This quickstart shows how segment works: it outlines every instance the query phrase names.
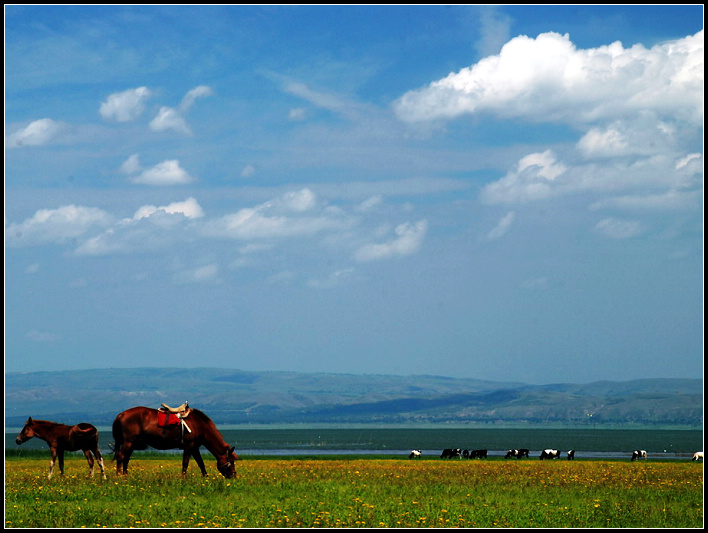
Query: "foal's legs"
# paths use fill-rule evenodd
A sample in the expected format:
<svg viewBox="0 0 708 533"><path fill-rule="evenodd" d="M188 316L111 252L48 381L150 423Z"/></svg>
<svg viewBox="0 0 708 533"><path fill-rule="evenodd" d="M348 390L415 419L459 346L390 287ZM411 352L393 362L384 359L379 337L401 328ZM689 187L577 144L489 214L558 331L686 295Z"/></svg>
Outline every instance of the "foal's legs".
<svg viewBox="0 0 708 533"><path fill-rule="evenodd" d="M106 478L104 463L103 458L97 445L96 447L93 451L93 454L97 459L101 472L103 479L107 479Z"/></svg>
<svg viewBox="0 0 708 533"><path fill-rule="evenodd" d="M60 473L63 477L64 473L64 449L59 447L58 452L58 458Z"/></svg>
<svg viewBox="0 0 708 533"><path fill-rule="evenodd" d="M88 450L83 450L83 452L87 460L89 468L89 473L90 477L93 477L94 473L94 458L91 451L87 449Z"/></svg>
<svg viewBox="0 0 708 533"><path fill-rule="evenodd" d="M51 455L49 468L48 479L51 479L54 470L55 462L57 455L57 447L53 446L50 446L50 449Z"/></svg>

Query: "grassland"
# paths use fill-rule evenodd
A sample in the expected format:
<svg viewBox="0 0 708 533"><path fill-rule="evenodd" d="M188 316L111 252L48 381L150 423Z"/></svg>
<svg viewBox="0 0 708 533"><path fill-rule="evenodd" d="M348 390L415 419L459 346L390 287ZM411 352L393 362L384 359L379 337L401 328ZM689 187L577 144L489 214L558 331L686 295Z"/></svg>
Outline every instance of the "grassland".
<svg viewBox="0 0 708 533"><path fill-rule="evenodd" d="M703 465L682 460L646 462L591 460L561 461L505 460L447 461L432 458L419 461L396 458L270 458L248 459L237 463L237 477L228 481L216 473L211 456L204 456L211 475L203 479L194 465L183 480L178 455L135 457L128 477L117 477L109 460L108 479L88 478L85 459L73 456L66 461L66 476L47 479L48 458L7 458L5 465L5 527L25 527L172 527L612 527L703 527Z"/></svg>

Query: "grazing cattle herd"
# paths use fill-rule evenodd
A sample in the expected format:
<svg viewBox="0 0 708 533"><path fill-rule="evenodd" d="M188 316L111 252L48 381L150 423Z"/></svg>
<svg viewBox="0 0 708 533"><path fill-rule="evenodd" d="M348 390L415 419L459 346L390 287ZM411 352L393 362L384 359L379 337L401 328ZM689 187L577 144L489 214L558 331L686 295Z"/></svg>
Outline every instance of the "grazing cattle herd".
<svg viewBox="0 0 708 533"><path fill-rule="evenodd" d="M488 450L484 449L475 449L471 450L458 448L447 448L442 451L440 457L444 459L449 459L456 458L461 459L488 458ZM515 458L519 459L523 457L529 458L530 449L511 449L506 452L504 459ZM540 460L549 459L559 459L562 453L559 449L544 449L541 453ZM647 452L644 450L636 450L632 452L631 461L638 459L647 459ZM422 450L412 450L408 458L418 458L422 457ZM692 461L703 461L703 451L693 453ZM575 449L565 451L567 460L575 460Z"/></svg>

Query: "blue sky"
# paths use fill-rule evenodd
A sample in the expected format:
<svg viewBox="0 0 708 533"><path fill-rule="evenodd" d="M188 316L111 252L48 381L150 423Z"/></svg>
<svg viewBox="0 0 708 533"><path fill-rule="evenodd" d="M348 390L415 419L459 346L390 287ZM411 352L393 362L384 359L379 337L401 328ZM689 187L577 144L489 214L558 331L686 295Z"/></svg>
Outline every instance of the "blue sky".
<svg viewBox="0 0 708 533"><path fill-rule="evenodd" d="M141 366L209 366L241 369L370 374L424 374L539 383L697 376L703 362L703 5L693 6L305 6L5 6L5 372Z"/></svg>

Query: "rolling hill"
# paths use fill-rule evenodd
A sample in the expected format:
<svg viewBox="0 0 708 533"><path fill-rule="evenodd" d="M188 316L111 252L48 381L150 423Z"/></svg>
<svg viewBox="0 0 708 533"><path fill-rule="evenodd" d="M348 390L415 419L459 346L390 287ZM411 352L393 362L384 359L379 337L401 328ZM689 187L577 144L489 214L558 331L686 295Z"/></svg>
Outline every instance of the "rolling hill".
<svg viewBox="0 0 708 533"><path fill-rule="evenodd" d="M9 373L5 375L5 427L21 427L28 416L67 423L88 422L107 427L121 410L138 405L157 407L162 403L178 405L188 400L191 406L204 410L219 424L416 424L573 425L703 427L703 379L650 379L619 382L606 381L583 384L530 385L424 375L410 376L276 372L254 372L214 368L133 368L49 372Z"/></svg>

